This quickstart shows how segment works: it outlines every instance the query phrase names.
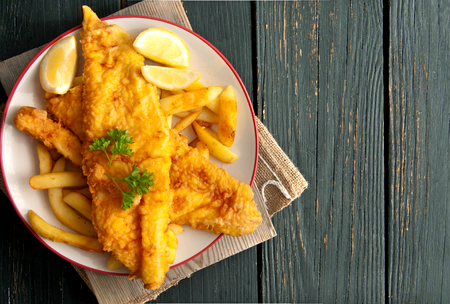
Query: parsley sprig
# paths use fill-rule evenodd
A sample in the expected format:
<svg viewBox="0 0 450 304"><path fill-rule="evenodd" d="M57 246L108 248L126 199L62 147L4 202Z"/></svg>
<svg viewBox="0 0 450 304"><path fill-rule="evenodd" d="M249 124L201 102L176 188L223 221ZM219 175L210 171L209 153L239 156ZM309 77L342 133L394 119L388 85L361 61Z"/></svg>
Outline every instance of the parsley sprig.
<svg viewBox="0 0 450 304"><path fill-rule="evenodd" d="M149 191L149 187L153 186L154 182L153 180L154 174L150 173L145 170L142 174L138 166L135 163L130 174L124 178L116 178L109 175L106 172L105 175L112 179L121 192L123 198L121 207L125 210L131 207L134 198L136 194L141 195ZM121 181L125 182L131 191L125 192L121 189L116 181Z"/></svg>
<svg viewBox="0 0 450 304"><path fill-rule="evenodd" d="M89 145L90 151L100 150L105 153L109 161L109 166L111 167L112 162L117 155L121 154L129 156L132 156L133 153L131 149L128 145L134 143L133 138L129 135L128 130L111 129L109 132L107 132L108 137L105 137L94 140L93 144ZM110 158L107 149L112 142L113 144L111 150L112 155Z"/></svg>
<svg viewBox="0 0 450 304"><path fill-rule="evenodd" d="M133 200L136 195L142 195L149 191L149 187L153 186L154 182L153 180L154 174L150 173L146 170L141 174L140 168L135 164L133 164L132 172L127 176L123 178L119 178L113 177L104 172L104 174L113 180L122 195L122 202L121 206L123 210L127 210L133 204ZM133 139L126 130L111 129L108 133L107 131L108 136L94 140L93 144L89 146L90 151L100 150L105 153L109 161L109 167L111 167L112 162L117 155L121 154L129 156L134 155L129 145L133 143ZM126 183L130 190L126 192L121 189L117 182L118 180ZM112 142L111 150L112 156L110 157L107 149Z"/></svg>

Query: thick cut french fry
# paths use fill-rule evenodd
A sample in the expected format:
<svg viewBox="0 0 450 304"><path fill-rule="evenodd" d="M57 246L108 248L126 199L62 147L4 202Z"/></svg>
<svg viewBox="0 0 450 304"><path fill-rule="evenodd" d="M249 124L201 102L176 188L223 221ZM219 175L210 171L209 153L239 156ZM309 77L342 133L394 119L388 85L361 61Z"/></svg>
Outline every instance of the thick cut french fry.
<svg viewBox="0 0 450 304"><path fill-rule="evenodd" d="M214 130L205 127L204 129L208 134L214 138L219 141L218 134ZM191 142L190 141L189 146L196 148L199 141L199 140L200 139L196 138ZM201 126L200 123L199 125Z"/></svg>
<svg viewBox="0 0 450 304"><path fill-rule="evenodd" d="M173 264L176 254L176 250L178 247L178 241L176 235L174 231L170 229L168 229L166 233L167 238L166 253L167 262L170 264Z"/></svg>
<svg viewBox="0 0 450 304"><path fill-rule="evenodd" d="M173 128L176 133L180 133L181 132L191 125L193 121L195 121L202 111L201 110L199 111L193 112L189 115L177 122Z"/></svg>
<svg viewBox="0 0 450 304"><path fill-rule="evenodd" d="M48 190L49 195L49 199L52 210L60 222L69 228L83 235L95 237L97 236L95 229L91 222L85 219L79 215L73 210L63 201L62 188L53 188ZM55 164L53 168L52 172L57 173L58 171L65 170L65 158L60 158Z"/></svg>
<svg viewBox="0 0 450 304"><path fill-rule="evenodd" d="M168 229L166 233L167 237L167 245L165 246L172 248L178 248L178 241L176 235L173 230L169 229Z"/></svg>
<svg viewBox="0 0 450 304"><path fill-rule="evenodd" d="M53 161L57 162L56 161L62 156L56 149L50 149L49 151L52 157Z"/></svg>
<svg viewBox="0 0 450 304"><path fill-rule="evenodd" d="M178 113L192 110L203 106L219 96L223 89L217 86L213 86L191 92L180 94L173 95L169 97L164 98L160 100L161 107L166 115L170 115Z"/></svg>
<svg viewBox="0 0 450 304"><path fill-rule="evenodd" d="M206 107L204 107L202 112L200 116L196 119L199 120L200 120L213 124L218 124L219 120L219 116Z"/></svg>
<svg viewBox="0 0 450 304"><path fill-rule="evenodd" d="M40 175L32 176L29 181L30 186L34 189L49 189L54 188L77 187L86 187L87 183L86 177L84 176L82 172L76 172L64 171L62 172L53 172L45 174Z"/></svg>
<svg viewBox="0 0 450 304"><path fill-rule="evenodd" d="M200 120L196 120L199 125L203 127L211 128L213 125L213 124Z"/></svg>
<svg viewBox="0 0 450 304"><path fill-rule="evenodd" d="M219 116L210 110L206 107L203 107L202 110L201 114L199 116L196 120L198 121L202 121L213 124L218 124L219 120ZM180 118L184 118L191 114L191 113L196 110L184 112L182 112L174 115Z"/></svg>
<svg viewBox="0 0 450 304"><path fill-rule="evenodd" d="M160 99L162 99L173 95L170 91L163 89L161 89Z"/></svg>
<svg viewBox="0 0 450 304"><path fill-rule="evenodd" d="M204 129L208 134L214 138L219 141L218 133L213 130L209 128L204 128Z"/></svg>
<svg viewBox="0 0 450 304"><path fill-rule="evenodd" d="M72 190L70 189L63 189L63 196L65 196L69 194L71 192L77 192L82 194L88 198L88 199L92 200L92 195L89 189L89 188L85 187L87 188L77 189Z"/></svg>
<svg viewBox="0 0 450 304"><path fill-rule="evenodd" d="M169 128L172 128L173 122L173 115L169 115L167 116L166 117L166 118Z"/></svg>
<svg viewBox="0 0 450 304"><path fill-rule="evenodd" d="M50 173L52 169L53 165L53 161L50 153L46 146L39 142L36 145L37 150L38 154L39 164L40 174L43 174Z"/></svg>
<svg viewBox="0 0 450 304"><path fill-rule="evenodd" d="M77 192L72 192L63 197L63 201L71 207L77 211L92 222L92 218L91 214L92 212L91 201L85 196L84 195Z"/></svg>
<svg viewBox="0 0 450 304"><path fill-rule="evenodd" d="M220 142L226 146L231 147L234 141L236 132L237 118L237 104L234 91L232 86L228 86L224 91L219 98L219 113L218 134Z"/></svg>
<svg viewBox="0 0 450 304"><path fill-rule="evenodd" d="M107 267L108 269L113 271L118 269L123 266L123 263L116 258L113 254L111 254L107 262Z"/></svg>
<svg viewBox="0 0 450 304"><path fill-rule="evenodd" d="M166 247L166 253L165 251L166 257L166 259L167 263L172 264L174 263L176 255L176 248Z"/></svg>
<svg viewBox="0 0 450 304"><path fill-rule="evenodd" d="M199 80L198 80L194 82L186 88L183 89L187 92L190 91L193 91L205 88L206 86L202 84Z"/></svg>
<svg viewBox="0 0 450 304"><path fill-rule="evenodd" d="M228 163L232 163L238 159L238 155L230 150L229 148L225 146L216 139L207 133L207 131L197 123L193 122L193 126L196 133L200 141L206 144L211 154L219 160Z"/></svg>
<svg viewBox="0 0 450 304"><path fill-rule="evenodd" d="M207 104L205 106L213 112L218 115L220 110L219 101L219 97L217 97Z"/></svg>
<svg viewBox="0 0 450 304"><path fill-rule="evenodd" d="M99 243L97 238L80 235L75 234L64 231L53 226L46 222L33 211L31 209L28 214L30 225L35 232L41 236L50 240L75 246L86 251L97 252L102 253L103 251L102 245Z"/></svg>
<svg viewBox="0 0 450 304"><path fill-rule="evenodd" d="M172 223L168 225L168 229L172 230L175 234L176 235L177 235L183 232L185 230L180 225L173 223Z"/></svg>
<svg viewBox="0 0 450 304"><path fill-rule="evenodd" d="M186 92L187 91L185 91L181 89L177 90L169 91L173 94L171 95L182 94Z"/></svg>
<svg viewBox="0 0 450 304"><path fill-rule="evenodd" d="M208 149L206 144L200 141L198 141L196 145L196 147L197 151L209 161L209 149Z"/></svg>
<svg viewBox="0 0 450 304"><path fill-rule="evenodd" d="M64 172L66 168L66 164L67 160L66 158L61 158L57 160L54 165L51 172L54 173L60 172Z"/></svg>

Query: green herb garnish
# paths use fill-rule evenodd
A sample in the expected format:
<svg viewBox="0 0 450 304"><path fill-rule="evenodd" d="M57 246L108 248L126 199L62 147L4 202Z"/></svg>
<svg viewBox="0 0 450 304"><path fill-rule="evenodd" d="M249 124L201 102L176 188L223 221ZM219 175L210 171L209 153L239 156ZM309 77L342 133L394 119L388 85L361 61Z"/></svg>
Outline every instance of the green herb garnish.
<svg viewBox="0 0 450 304"><path fill-rule="evenodd" d="M131 207L134 198L136 194L141 195L149 191L149 187L153 186L154 182L153 179L154 175L152 172L151 174L145 170L142 174L138 166L134 163L132 171L129 175L124 178L116 178L109 175L106 172L105 175L112 179L121 192L123 198L121 207L125 210ZM116 181L121 181L125 182L131 191L125 192L120 188Z"/></svg>
<svg viewBox="0 0 450 304"><path fill-rule="evenodd" d="M123 178L116 178L104 173L108 177L113 180L117 187L121 191L122 197L122 204L121 206L123 210L127 210L133 204L133 200L136 195L142 195L149 191L149 187L153 186L154 182L153 180L154 174L150 173L146 170L141 174L140 168L135 164L133 164L132 172L127 176ZM94 140L93 144L89 145L90 151L100 150L105 153L109 161L109 167L111 167L112 162L117 155L121 154L129 156L134 155L129 145L133 143L133 139L126 130L111 129L108 133L107 131L108 136ZM126 192L121 189L116 181L122 181L126 183L130 190L131 191ZM111 150L112 155L110 158L107 149L111 143L113 143Z"/></svg>
<svg viewBox="0 0 450 304"><path fill-rule="evenodd" d="M100 150L105 153L109 161L109 167L111 167L112 162L117 155L121 154L129 156L132 156L133 153L131 149L128 145L133 143L133 138L129 135L128 130L112 129L107 133L109 137L105 137L94 140L93 144L89 145L90 151ZM111 148L112 155L110 159L107 149L112 141L113 145Z"/></svg>

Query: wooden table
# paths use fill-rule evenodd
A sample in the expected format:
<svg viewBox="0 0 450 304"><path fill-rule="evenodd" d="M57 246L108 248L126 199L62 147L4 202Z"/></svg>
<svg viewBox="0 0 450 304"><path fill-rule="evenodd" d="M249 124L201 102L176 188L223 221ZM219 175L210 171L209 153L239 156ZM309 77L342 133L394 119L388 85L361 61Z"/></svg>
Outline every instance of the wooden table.
<svg viewBox="0 0 450 304"><path fill-rule="evenodd" d="M273 221L278 233L276 238L200 271L158 297L159 302L389 302L448 303L450 299L450 114L449 87L450 75L450 5L449 1L355 0L329 1L185 2L184 6L194 30L213 44L228 58L242 78L254 103L255 111L309 182L309 189L290 206L274 216ZM94 303L96 299L68 262L59 258L38 242L24 226L6 197L2 196L2 211L0 215L0 303ZM67 0L19 1L2 1L0 13L0 61L44 44L81 22L81 4L90 5L101 18L135 2L126 0L80 1ZM1 102L6 102L6 94L0 89Z"/></svg>

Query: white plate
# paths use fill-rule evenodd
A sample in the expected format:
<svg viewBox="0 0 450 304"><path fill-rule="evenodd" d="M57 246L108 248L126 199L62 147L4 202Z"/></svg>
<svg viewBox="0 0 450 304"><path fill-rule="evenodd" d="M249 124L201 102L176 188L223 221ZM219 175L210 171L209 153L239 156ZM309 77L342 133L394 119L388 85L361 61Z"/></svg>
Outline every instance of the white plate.
<svg viewBox="0 0 450 304"><path fill-rule="evenodd" d="M79 42L80 26L63 34L38 53L26 68L16 83L8 100L2 122L1 135L1 157L3 178L13 205L22 220L31 232L46 246L55 253L67 260L84 268L103 273L121 275L128 274L129 270L124 267L115 271L108 270L106 264L109 254L103 254L87 252L72 246L60 243L52 242L37 235L30 227L28 223L28 213L31 209L52 225L67 231L74 232L61 224L54 215L49 205L47 190L33 190L29 185L28 181L31 176L38 174L38 159L35 145L37 141L16 129L13 122L14 116L21 106L30 106L40 109L45 109L45 103L43 99L44 92L40 85L38 73L41 60L51 44L64 37L74 35ZM221 53L203 38L192 32L175 24L156 19L137 16L122 16L104 19L109 23L119 25L135 37L141 32L151 27L160 27L172 31L184 40L190 51L190 68L197 70L202 73L201 82L206 85L233 86L238 103L237 134L232 150L239 155L239 159L231 165L215 162L225 169L238 180L252 184L256 170L258 148L256 123L250 99L242 82L234 69ZM179 244L173 268L187 262L207 249L221 237L209 232L196 230L185 226L185 231L178 236ZM81 75L84 63L80 45L79 50L79 64L78 75ZM193 132L188 130L184 134L192 138Z"/></svg>

